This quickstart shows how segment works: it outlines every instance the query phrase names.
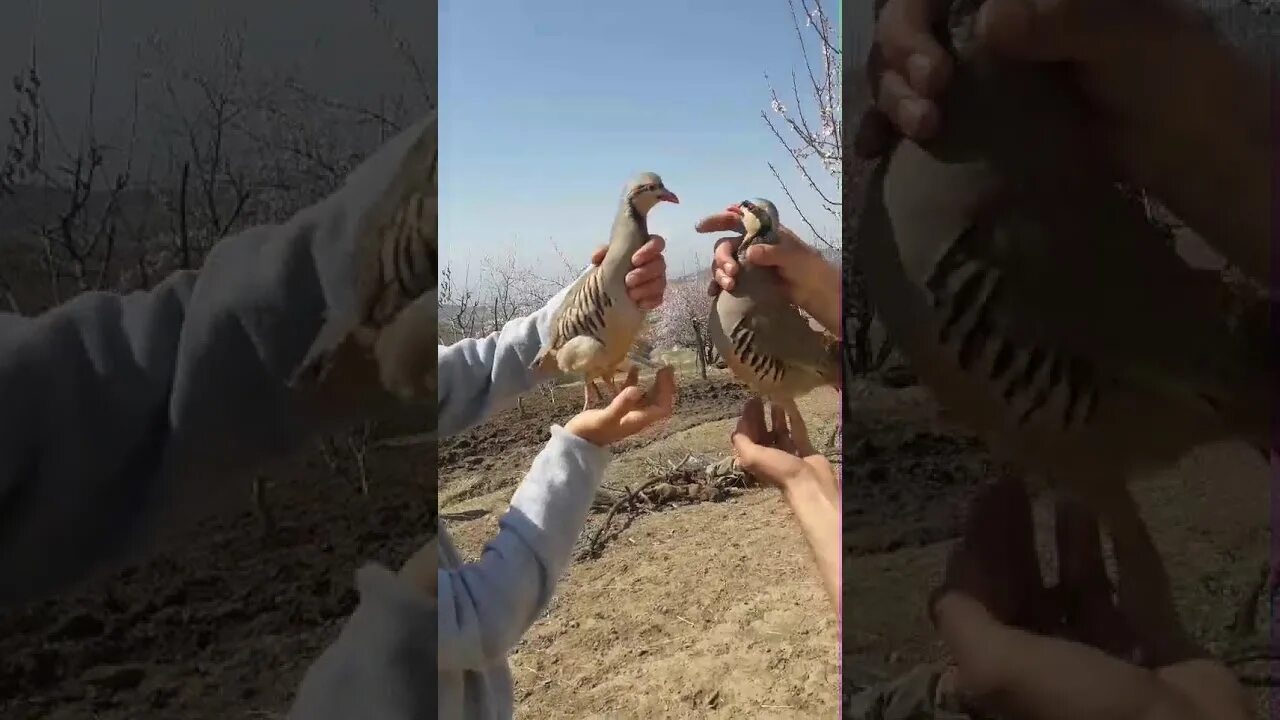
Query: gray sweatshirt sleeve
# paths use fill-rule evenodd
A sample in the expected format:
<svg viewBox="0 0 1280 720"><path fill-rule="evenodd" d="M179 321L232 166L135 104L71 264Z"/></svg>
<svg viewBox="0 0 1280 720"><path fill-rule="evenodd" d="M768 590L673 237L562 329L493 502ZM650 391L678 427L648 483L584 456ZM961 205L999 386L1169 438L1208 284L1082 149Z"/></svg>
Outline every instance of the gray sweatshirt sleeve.
<svg viewBox="0 0 1280 720"><path fill-rule="evenodd" d="M480 339L465 339L450 346L438 346L439 382L438 401L439 437L449 437L481 422L494 412L547 379L529 367L550 335L551 322L555 312L573 284L556 294L543 308L530 315L510 321L500 331Z"/></svg>
<svg viewBox="0 0 1280 720"><path fill-rule="evenodd" d="M286 386L328 316L354 316L357 228L387 189L415 139L436 129L429 117L386 144L353 173L341 190L281 225L252 229L218 242L199 273L176 273L152 291L129 294L86 293L37 317L0 316L0 604L10 605L59 590L138 550L159 521L183 522L195 513L247 500L248 488L231 475L288 450L326 426L352 418L326 417Z"/></svg>
<svg viewBox="0 0 1280 720"><path fill-rule="evenodd" d="M513 496L508 511L500 521L498 535L487 545L478 561L452 569L438 569L439 644L449 650L439 656L440 671L483 669L504 659L550 601L555 587L568 562L611 454L556 425L546 448L537 456L527 476Z"/></svg>
<svg viewBox="0 0 1280 720"><path fill-rule="evenodd" d="M438 651L436 617L430 602L401 577L382 566L371 564L359 569L356 579L361 601L337 638L309 668L287 717L291 720L413 720L436 717L437 701L435 665Z"/></svg>

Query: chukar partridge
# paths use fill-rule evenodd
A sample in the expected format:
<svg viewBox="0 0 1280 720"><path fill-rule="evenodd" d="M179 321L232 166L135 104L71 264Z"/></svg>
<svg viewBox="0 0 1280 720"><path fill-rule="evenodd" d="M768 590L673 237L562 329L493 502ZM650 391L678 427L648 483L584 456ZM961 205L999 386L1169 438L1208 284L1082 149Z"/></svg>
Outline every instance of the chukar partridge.
<svg viewBox="0 0 1280 720"><path fill-rule="evenodd" d="M1264 350L1266 331L1247 332L1227 322L1219 277L1189 268L1093 160L1099 156L1082 131L1081 116L1053 68L996 60L973 47L973 22L982 0L953 0L944 32L956 60L954 75L940 103L941 131L923 146L903 139L879 162L869 183L854 249L883 325L942 404L985 437L994 452L1018 466L1089 497L1119 489L1133 476L1167 467L1196 445L1232 438L1268 448L1273 395L1271 365Z"/></svg>
<svg viewBox="0 0 1280 720"><path fill-rule="evenodd" d="M714 346L736 377L764 399L786 407L789 412L797 412L793 400L820 386L837 383L840 369L839 345L812 326L786 298L773 268L752 265L744 256L751 245L777 243L778 212L772 202L762 199L741 202L737 210L742 218L744 236L735 254L740 268L732 291L721 291L716 295L708 320L708 333Z"/></svg>
<svg viewBox="0 0 1280 720"><path fill-rule="evenodd" d="M546 371L557 371L582 376L584 384L584 410L590 406L592 389L600 395L595 379L602 379L612 392L618 392L613 378L620 367L641 357L632 350L646 323L646 311L636 305L628 296L624 278L633 268L632 257L649 239L646 215L660 202L679 203L678 197L666 188L661 178L655 173L645 171L627 184L618 208L605 257L600 265L593 268L572 286L552 319L550 336L531 366Z"/></svg>

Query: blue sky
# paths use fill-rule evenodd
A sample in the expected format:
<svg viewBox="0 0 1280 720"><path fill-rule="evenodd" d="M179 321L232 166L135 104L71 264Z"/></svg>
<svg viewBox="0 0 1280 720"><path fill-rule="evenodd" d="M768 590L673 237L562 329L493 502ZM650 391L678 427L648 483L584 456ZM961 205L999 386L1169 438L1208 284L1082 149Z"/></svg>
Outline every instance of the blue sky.
<svg viewBox="0 0 1280 720"><path fill-rule="evenodd" d="M772 160L818 228L834 239L839 224L823 211L760 115L771 102L765 72L779 89L790 88L790 71L803 71L803 61L786 0L646 0L642 2L567 0L480 2L473 0L441 0L439 38L441 173L441 263L476 273L486 259L515 249L521 264L563 270L551 240L568 256L585 264L591 250L605 242L623 185L636 171L655 170L681 199L681 205L661 204L650 216L650 230L666 236L672 275L692 270L709 260L714 237L693 233L696 219L746 197L763 196L779 205L783 222L809 237L766 164ZM838 29L837 3L823 5Z"/></svg>

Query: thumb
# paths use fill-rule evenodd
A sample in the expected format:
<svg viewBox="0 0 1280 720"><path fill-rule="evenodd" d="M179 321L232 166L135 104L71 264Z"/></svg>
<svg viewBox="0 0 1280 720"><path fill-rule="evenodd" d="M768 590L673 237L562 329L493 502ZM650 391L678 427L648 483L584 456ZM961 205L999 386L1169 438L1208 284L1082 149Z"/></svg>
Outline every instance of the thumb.
<svg viewBox="0 0 1280 720"><path fill-rule="evenodd" d="M961 690L1010 717L1025 717L1040 720L1087 717L1131 718L1153 717L1152 710L1177 702L1148 671L1088 646L1053 637L1035 635L999 622L977 601L961 593L951 592L938 597L933 609L937 626L958 670ZM1185 702L1177 710L1186 712ZM1175 717L1192 717L1178 713Z"/></svg>
<svg viewBox="0 0 1280 720"><path fill-rule="evenodd" d="M758 444L741 431L735 431L731 439L740 466L750 474L783 490L788 481L795 473L798 465L803 465L803 461L795 456L780 450Z"/></svg>
<svg viewBox="0 0 1280 720"><path fill-rule="evenodd" d="M607 252L607 245L600 247L594 251L591 257L591 264L597 266L601 265Z"/></svg>
<svg viewBox="0 0 1280 720"><path fill-rule="evenodd" d="M746 253L746 258L753 264L760 266L778 267L786 264L792 254L793 250L784 244L759 244L749 247Z"/></svg>
<svg viewBox="0 0 1280 720"><path fill-rule="evenodd" d="M766 448L753 441L747 434L740 430L735 430L731 436L731 441L735 454L738 458L740 466L745 470L753 474L757 474L765 463L764 457Z"/></svg>

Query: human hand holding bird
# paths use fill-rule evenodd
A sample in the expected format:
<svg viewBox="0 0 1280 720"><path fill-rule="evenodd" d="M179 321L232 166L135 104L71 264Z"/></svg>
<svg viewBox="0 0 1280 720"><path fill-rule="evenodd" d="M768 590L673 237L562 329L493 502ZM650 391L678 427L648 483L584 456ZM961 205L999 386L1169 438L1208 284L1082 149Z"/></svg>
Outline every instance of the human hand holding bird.
<svg viewBox="0 0 1280 720"><path fill-rule="evenodd" d="M839 267L825 259L817 249L803 241L780 222L774 229L776 243L759 243L746 251L745 259L756 266L774 268L788 300L814 317L830 332L839 334L841 329L841 277ZM698 233L739 233L716 240L712 267L712 278L707 292L714 297L721 292L734 290L741 267L737 255L744 231L742 210L739 204L733 204L722 211L705 217L694 226Z"/></svg>
<svg viewBox="0 0 1280 720"><path fill-rule="evenodd" d="M633 254L631 258L634 269L626 274L625 281L628 296L640 308L646 310L655 309L662 303L667 285L667 268L664 253L666 242L662 236L651 234L648 242ZM591 265L601 266L608 250L607 244L598 248L591 257Z"/></svg>

